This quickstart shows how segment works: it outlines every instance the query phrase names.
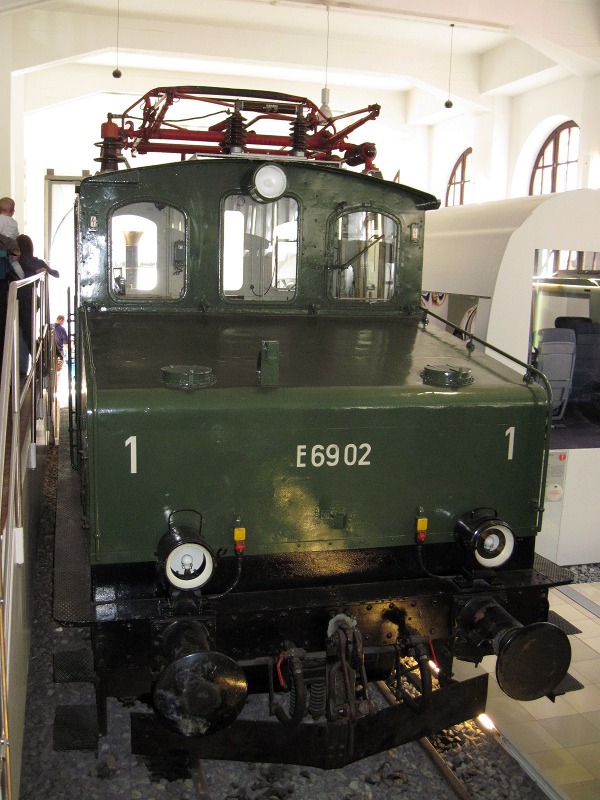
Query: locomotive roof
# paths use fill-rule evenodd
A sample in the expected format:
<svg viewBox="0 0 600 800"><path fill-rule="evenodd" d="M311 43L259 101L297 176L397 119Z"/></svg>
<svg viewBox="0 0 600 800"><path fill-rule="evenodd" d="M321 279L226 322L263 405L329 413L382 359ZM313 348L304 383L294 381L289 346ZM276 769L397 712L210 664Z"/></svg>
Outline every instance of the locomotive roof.
<svg viewBox="0 0 600 800"><path fill-rule="evenodd" d="M347 168L339 162L311 161L301 158L292 158L288 156L271 157L244 155L228 155L210 156L160 164L135 166L122 170L100 172L82 179L79 193L85 192L98 184L106 186L135 184L155 174L165 173L174 175L186 170L200 170L208 165L223 164L236 164L240 167L255 168L264 163L275 163L297 169L298 167L336 178L364 181L366 189L373 186L384 186L399 195L411 199L417 209L423 210L438 209L441 201L430 193L407 185L384 179L380 173L365 173Z"/></svg>

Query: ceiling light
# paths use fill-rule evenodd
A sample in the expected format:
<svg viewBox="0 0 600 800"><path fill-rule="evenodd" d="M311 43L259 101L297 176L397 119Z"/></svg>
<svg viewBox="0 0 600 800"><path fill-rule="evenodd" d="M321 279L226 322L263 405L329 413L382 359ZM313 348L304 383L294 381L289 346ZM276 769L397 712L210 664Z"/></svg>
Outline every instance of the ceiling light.
<svg viewBox="0 0 600 800"><path fill-rule="evenodd" d="M115 79L121 78L122 74L121 70L119 68L119 43L120 21L120 0L117 0L117 21L116 44L116 67L113 71L112 74Z"/></svg>
<svg viewBox="0 0 600 800"><path fill-rule="evenodd" d="M450 26L451 31L450 48L449 70L448 87L448 98L444 104L447 109L453 108L453 103L450 98L451 90L452 59L453 53L453 41L454 23L451 23Z"/></svg>

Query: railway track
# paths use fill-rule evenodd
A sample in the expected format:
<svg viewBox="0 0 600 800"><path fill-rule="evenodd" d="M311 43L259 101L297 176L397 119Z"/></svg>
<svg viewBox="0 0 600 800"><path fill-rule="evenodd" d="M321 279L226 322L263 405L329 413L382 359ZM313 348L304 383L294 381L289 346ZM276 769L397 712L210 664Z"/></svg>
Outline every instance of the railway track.
<svg viewBox="0 0 600 800"><path fill-rule="evenodd" d="M456 775L428 738L424 737L417 742L425 752L443 779L450 787L459 800L473 800L472 796L462 781ZM393 694L388 687L383 681L377 681L376 685L383 698L392 706L397 702Z"/></svg>

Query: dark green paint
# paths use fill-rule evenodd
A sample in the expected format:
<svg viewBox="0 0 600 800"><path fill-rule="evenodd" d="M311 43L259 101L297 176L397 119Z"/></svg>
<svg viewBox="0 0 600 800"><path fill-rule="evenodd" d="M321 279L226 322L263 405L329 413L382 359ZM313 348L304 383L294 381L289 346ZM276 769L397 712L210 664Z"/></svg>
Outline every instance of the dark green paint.
<svg viewBox="0 0 600 800"><path fill-rule="evenodd" d="M414 543L416 510L422 506L430 522L429 542L451 542L457 518L479 506L492 507L524 537L536 534L547 407L541 387L523 384L522 377L481 353L468 354L464 344L446 333L420 329L416 313L420 302L422 239L410 241L410 225L423 225L424 215L416 206L431 200L430 196L373 178L317 165L285 163L290 189L301 208L298 293L294 303L237 305L219 296L220 204L228 193L240 191L257 162L235 159L187 163L103 175L82 181L80 207L81 237L79 343L85 362L87 390L86 432L89 457L88 499L92 558L102 563L152 560L171 511L192 507L203 514L203 532L215 550L232 547L232 523L237 516L247 528L247 553L260 554L389 547ZM124 203L152 199L174 205L185 214L188 225L188 277L185 296L176 302L122 304L107 292L107 243L110 212ZM328 226L342 207L365 206L393 215L400 225L401 248L396 296L388 304L337 303L327 296ZM216 385L192 392L163 387L160 368L170 364L195 364L213 369ZM419 373L431 363L470 368L475 382L458 390L425 386ZM331 445L371 463L313 466L312 448ZM264 341L277 342L278 356L269 366L268 386L257 381L257 359ZM87 227L91 216L96 216L97 228Z"/></svg>

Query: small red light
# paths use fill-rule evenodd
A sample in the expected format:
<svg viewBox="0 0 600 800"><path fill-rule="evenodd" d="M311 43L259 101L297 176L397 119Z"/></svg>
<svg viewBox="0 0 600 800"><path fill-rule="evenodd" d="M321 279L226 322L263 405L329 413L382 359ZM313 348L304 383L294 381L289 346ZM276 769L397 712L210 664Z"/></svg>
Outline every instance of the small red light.
<svg viewBox="0 0 600 800"><path fill-rule="evenodd" d="M565 461L567 457L567 454L563 452L559 454L559 460L561 461Z"/></svg>
<svg viewBox="0 0 600 800"><path fill-rule="evenodd" d="M427 537L427 531L418 531L417 534L416 539L417 537L417 542L421 543L425 542L425 541Z"/></svg>

